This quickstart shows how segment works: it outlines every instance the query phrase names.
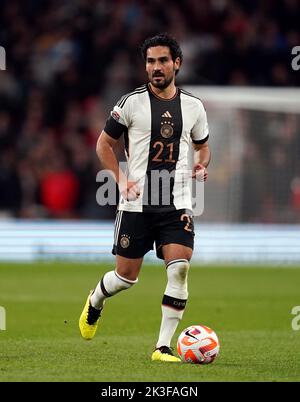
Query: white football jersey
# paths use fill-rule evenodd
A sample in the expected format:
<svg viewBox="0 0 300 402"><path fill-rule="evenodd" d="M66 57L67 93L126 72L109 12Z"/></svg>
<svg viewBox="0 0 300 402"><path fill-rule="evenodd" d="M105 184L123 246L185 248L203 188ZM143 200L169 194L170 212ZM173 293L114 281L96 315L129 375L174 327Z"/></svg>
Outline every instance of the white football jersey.
<svg viewBox="0 0 300 402"><path fill-rule="evenodd" d="M128 180L137 181L141 191L140 197L132 202L120 198L118 209L127 211L140 212L158 212L177 209L187 209L192 210L192 204L190 187L186 176L189 169L188 159L190 146L192 141L197 144L207 142L209 134L206 112L202 103L199 99L182 89L178 88L175 95L172 99L162 99L154 94L148 83L121 98L112 111L104 129L106 133L115 139L119 139L124 133L125 152L127 159L127 170Z"/></svg>

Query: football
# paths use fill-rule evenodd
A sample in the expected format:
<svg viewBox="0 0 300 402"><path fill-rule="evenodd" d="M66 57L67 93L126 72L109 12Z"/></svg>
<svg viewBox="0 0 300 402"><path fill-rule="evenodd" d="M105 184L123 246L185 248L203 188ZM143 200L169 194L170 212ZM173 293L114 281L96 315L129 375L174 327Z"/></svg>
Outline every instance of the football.
<svg viewBox="0 0 300 402"><path fill-rule="evenodd" d="M202 325L192 325L182 331L178 338L177 345L177 350L179 355L183 362L198 364L208 364L213 362L218 355L220 348L220 344L217 336L215 332L210 328L206 326Z"/></svg>

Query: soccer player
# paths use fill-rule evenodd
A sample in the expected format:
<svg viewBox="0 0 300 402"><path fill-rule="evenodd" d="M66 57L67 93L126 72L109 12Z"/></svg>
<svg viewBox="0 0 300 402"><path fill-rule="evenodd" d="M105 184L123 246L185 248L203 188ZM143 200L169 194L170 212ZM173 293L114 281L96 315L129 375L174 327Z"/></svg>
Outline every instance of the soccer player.
<svg viewBox="0 0 300 402"><path fill-rule="evenodd" d="M144 255L152 249L155 242L157 257L164 260L167 276L167 283L162 302L162 317L159 335L152 357L153 361L180 362L179 358L174 355L171 348L171 341L185 308L188 297L187 277L193 250L194 232L190 189L186 181L182 181L180 171L188 168L188 156L190 145L194 147L194 164L191 176L196 177L200 172L204 181L207 177L207 169L210 159L210 151L208 143L208 127L205 109L199 99L175 85L175 77L180 69L183 59L182 52L176 40L165 34L160 34L146 40L141 47L149 82L121 98L112 111L97 142L97 154L103 166L112 172L119 187L121 195L116 218L113 252L116 256L116 268L106 273L88 297L79 321L79 325L82 337L88 340L94 337L105 301L119 292L132 287L137 282ZM120 169L113 148L123 135L128 166L126 175ZM158 173L164 171L170 173L168 183L166 175L159 178L157 187L153 186L152 173ZM169 192L169 197L164 197Z"/></svg>

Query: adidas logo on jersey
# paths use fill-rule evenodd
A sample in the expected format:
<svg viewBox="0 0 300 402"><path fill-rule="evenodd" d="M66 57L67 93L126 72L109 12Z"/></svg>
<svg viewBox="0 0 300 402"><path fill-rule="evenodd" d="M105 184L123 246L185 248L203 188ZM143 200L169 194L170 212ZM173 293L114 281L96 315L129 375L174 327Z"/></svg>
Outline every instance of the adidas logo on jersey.
<svg viewBox="0 0 300 402"><path fill-rule="evenodd" d="M166 111L166 112L162 114L162 117L172 118L172 116L169 111Z"/></svg>

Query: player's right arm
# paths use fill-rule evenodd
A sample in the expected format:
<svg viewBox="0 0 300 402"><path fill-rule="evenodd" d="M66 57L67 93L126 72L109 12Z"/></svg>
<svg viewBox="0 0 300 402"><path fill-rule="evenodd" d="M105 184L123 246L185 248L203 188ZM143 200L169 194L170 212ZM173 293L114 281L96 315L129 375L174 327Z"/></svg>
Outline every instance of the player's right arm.
<svg viewBox="0 0 300 402"><path fill-rule="evenodd" d="M113 148L118 142L118 140L111 137L103 130L100 135L97 142L96 148L96 152L99 159L104 169L109 170L118 184L122 181L125 177L124 173L119 169L119 165Z"/></svg>
<svg viewBox="0 0 300 402"><path fill-rule="evenodd" d="M113 176L119 187L119 189L123 197L128 200L134 200L139 196L140 192L138 187L135 182L127 181L127 178L124 173L119 167L119 164L114 151L114 146L118 143L118 139L113 138L109 135L103 130L98 139L96 148L96 152L99 159L104 169L109 170Z"/></svg>
<svg viewBox="0 0 300 402"><path fill-rule="evenodd" d="M127 132L131 124L131 114L132 116L130 101L128 101L128 95L124 95L119 101L111 112L109 117L107 120L104 128L98 139L96 151L99 158L104 168L110 171L117 183L120 191L123 197L128 200L134 200L140 195L140 191L136 183L132 181L127 181L127 178L123 171L119 168L119 164L113 148L125 132Z"/></svg>

